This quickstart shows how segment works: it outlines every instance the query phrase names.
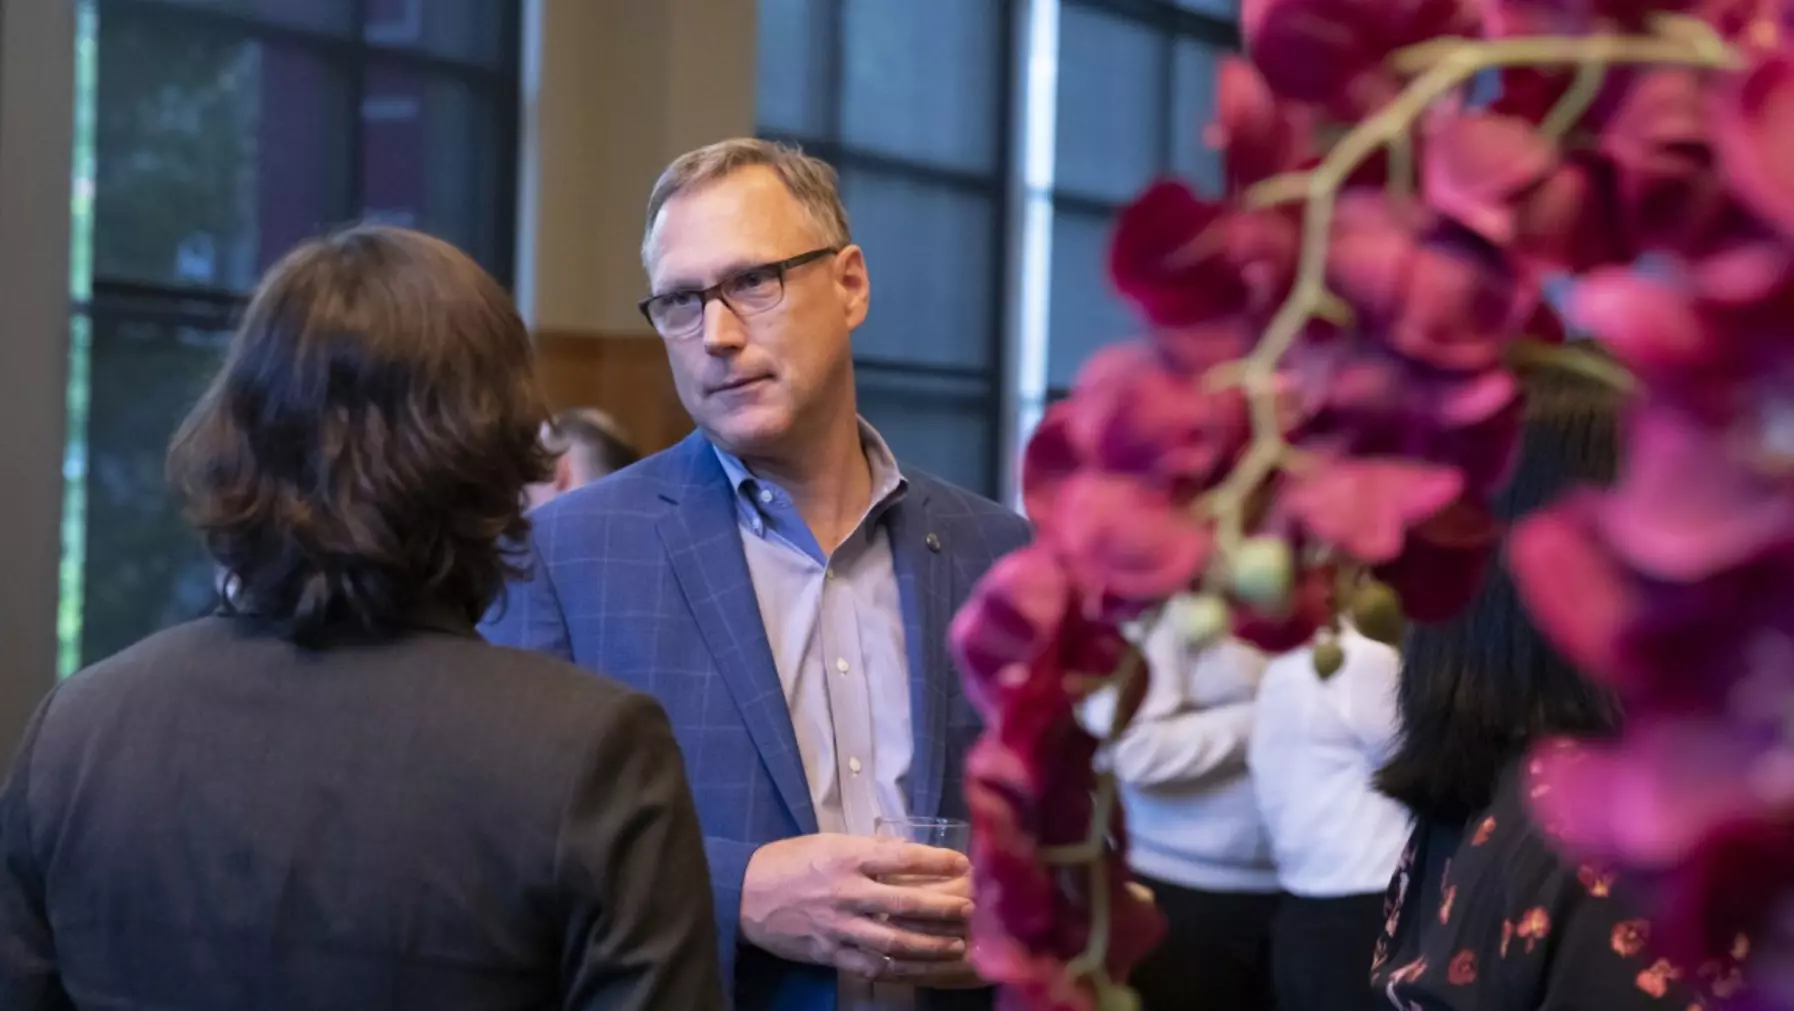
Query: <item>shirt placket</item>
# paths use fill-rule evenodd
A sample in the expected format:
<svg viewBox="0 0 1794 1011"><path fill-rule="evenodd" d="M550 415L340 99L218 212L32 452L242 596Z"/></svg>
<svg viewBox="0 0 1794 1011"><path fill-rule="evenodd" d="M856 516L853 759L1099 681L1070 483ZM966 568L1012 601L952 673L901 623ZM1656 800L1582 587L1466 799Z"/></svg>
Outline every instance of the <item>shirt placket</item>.
<svg viewBox="0 0 1794 1011"><path fill-rule="evenodd" d="M855 600L847 580L839 578L839 566L852 564L845 544L837 553L824 580L820 629L825 669L828 676L830 714L835 733L835 756L843 817L849 834L873 835L879 813L873 727L868 679Z"/></svg>

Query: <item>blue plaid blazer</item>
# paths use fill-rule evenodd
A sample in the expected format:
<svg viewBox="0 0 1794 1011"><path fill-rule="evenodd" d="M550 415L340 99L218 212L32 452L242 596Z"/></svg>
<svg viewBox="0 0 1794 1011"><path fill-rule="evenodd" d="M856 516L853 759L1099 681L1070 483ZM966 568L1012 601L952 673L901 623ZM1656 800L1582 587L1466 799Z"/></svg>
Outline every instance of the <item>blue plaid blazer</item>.
<svg viewBox="0 0 1794 1011"><path fill-rule="evenodd" d="M736 494L709 443L696 432L676 446L546 505L535 515L527 578L512 584L482 628L492 642L545 652L617 679L660 699L681 745L705 834L724 965L739 1011L834 1011L837 985L832 970L789 963L737 942L741 887L749 858L761 844L818 831L795 737L739 538ZM998 557L1025 544L1031 533L1024 519L999 505L918 471L906 470L909 492L887 514L905 626L916 742L907 788L912 815L964 817L962 762L980 726L962 691L947 645L947 625L971 588ZM924 994L923 1006L932 1009L989 1007L989 993Z"/></svg>

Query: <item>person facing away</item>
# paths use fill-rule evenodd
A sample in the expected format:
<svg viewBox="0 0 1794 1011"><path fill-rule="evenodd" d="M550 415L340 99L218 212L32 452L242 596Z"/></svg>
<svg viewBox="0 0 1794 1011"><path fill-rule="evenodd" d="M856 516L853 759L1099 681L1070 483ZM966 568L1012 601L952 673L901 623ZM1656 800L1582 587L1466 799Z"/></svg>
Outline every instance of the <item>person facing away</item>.
<svg viewBox="0 0 1794 1011"><path fill-rule="evenodd" d="M1269 661L1259 690L1248 760L1260 811L1276 858L1277 878L1284 894L1272 927L1270 952L1277 1011L1361 1011L1386 1006L1386 999L1371 987L1367 970L1382 931L1384 896L1411 828L1407 809L1375 790L1374 776L1393 751L1397 729L1396 698L1400 664L1399 652L1344 623L1336 640L1344 652L1344 665L1325 679L1316 673L1312 646L1280 655Z"/></svg>
<svg viewBox="0 0 1794 1011"><path fill-rule="evenodd" d="M1145 1011L1266 1011L1271 1005L1270 935L1279 900L1276 872L1246 764L1265 656L1245 642L1227 639L1199 652L1188 649L1174 621L1159 621L1140 644L1153 673L1135 718L1111 750L1111 760L1127 813L1130 866L1166 917L1168 933L1129 978ZM1105 734L1112 721L1116 696L1108 691L1092 697L1081 714L1087 727Z"/></svg>
<svg viewBox="0 0 1794 1011"><path fill-rule="evenodd" d="M545 481L530 483L526 493L529 506L534 509L575 488L581 487L638 461L641 455L616 420L607 413L596 408L584 407L561 411L543 428L542 439L554 461L551 477Z"/></svg>
<svg viewBox="0 0 1794 1011"><path fill-rule="evenodd" d="M1676 966L1654 955L1630 885L1604 865L1573 861L1559 854L1549 829L1532 819L1529 748L1553 738L1600 739L1617 731L1621 718L1611 693L1583 677L1549 645L1525 613L1512 579L1498 560L1491 563L1478 595L1464 612L1446 623L1412 627L1404 644L1399 694L1400 733L1395 754L1379 773L1379 788L1412 810L1417 825L1388 890L1386 935L1376 948L1373 981L1395 1007L1463 1011L1620 1011L1706 1008L1741 985L1736 965ZM1520 461L1494 506L1498 518L1508 523L1558 498L1578 483L1604 485L1614 480L1620 394L1588 380L1550 372L1528 376Z"/></svg>
<svg viewBox="0 0 1794 1011"><path fill-rule="evenodd" d="M669 721L653 699L555 660L485 644L474 624L512 570L500 538L523 535L522 488L548 467L537 435L544 419L526 331L500 286L451 245L401 228L359 227L301 245L274 267L256 292L218 374L177 433L168 459L172 482L228 583L217 614L155 635L59 684L34 716L0 800L0 1006L10 1011L117 1009L204 1011L547 1011L719 1011L724 1008L700 829Z"/></svg>
<svg viewBox="0 0 1794 1011"><path fill-rule="evenodd" d="M852 238L831 167L795 149L757 140L729 140L686 154L669 165L650 195L643 255L652 294L641 307L664 341L679 396L698 428L679 445L553 502L536 514L533 576L515 582L484 628L492 641L545 651L653 693L665 704L693 775L728 975L739 1010L989 1006L990 997L966 961L967 863L958 853L871 839L880 817L965 817L961 768L979 721L963 694L945 642L949 618L991 563L1029 538L1026 522L1005 508L898 462L876 430L857 416L850 339L871 304L866 259ZM891 879L952 879L935 887L891 884Z"/></svg>

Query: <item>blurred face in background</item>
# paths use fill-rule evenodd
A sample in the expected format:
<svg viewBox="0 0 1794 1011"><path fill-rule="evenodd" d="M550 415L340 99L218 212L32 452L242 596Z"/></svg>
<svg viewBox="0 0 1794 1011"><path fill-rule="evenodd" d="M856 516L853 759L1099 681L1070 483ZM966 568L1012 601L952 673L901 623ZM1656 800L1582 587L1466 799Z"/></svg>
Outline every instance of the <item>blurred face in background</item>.
<svg viewBox="0 0 1794 1011"><path fill-rule="evenodd" d="M783 295L771 307L740 313L714 298L704 306L701 324L690 333L663 333L678 394L697 425L720 447L744 458L780 457L796 451L808 432L853 420L851 333L866 319L870 288L862 252L853 245L783 270ZM756 290L778 282L776 264L829 246L816 221L771 168L753 165L677 193L659 210L649 242L648 270L652 294L699 291L736 279L732 290Z"/></svg>
<svg viewBox="0 0 1794 1011"><path fill-rule="evenodd" d="M541 429L542 444L554 458L553 471L548 480L527 486L524 492L527 508L533 509L634 463L641 458L640 451L628 434L611 415L595 407L565 409Z"/></svg>

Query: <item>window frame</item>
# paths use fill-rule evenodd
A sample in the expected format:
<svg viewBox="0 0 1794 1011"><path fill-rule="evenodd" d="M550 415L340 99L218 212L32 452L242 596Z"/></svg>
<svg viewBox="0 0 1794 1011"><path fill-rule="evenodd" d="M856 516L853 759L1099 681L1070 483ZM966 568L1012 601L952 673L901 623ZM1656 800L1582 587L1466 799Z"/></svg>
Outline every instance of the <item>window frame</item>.
<svg viewBox="0 0 1794 1011"><path fill-rule="evenodd" d="M1165 115L1157 147L1157 170L1161 175L1176 171L1176 139L1168 119L1177 102L1177 50L1180 43L1191 40L1224 53L1238 53L1243 46L1238 21L1183 7L1170 0L1056 0L1061 11L1073 8L1132 23L1158 35L1160 63L1159 106ZM1112 222L1128 203L1085 193L1065 185L1056 171L1051 188L1045 191L1056 225L1059 209L1088 217L1102 217ZM1068 396L1071 388L1048 381L1042 409ZM1051 376L1053 325L1050 309L1046 328L1048 376Z"/></svg>
<svg viewBox="0 0 1794 1011"><path fill-rule="evenodd" d="M350 0L343 31L309 27L228 9L168 0L82 0L100 20L115 12L156 22L173 30L239 42L279 45L330 65L345 76L343 121L350 126L342 157L348 166L348 181L338 209L341 222L367 217L363 110L369 97L369 68L384 66L462 85L488 110L497 141L498 157L490 220L480 224L492 229L490 260L482 265L509 290L515 280L522 115L524 4L509 4L503 15L496 59L458 58L411 45L369 38L369 0ZM99 322L185 325L229 331L252 293L229 288L105 275L97 269L89 239L89 262L76 266L65 257L65 333L75 334L77 320L87 327L88 341L71 340L60 352L75 381L88 383L93 329ZM85 550L88 537L87 484L94 476L87 464L89 418L106 408L91 401L89 384L79 406L70 400L62 412L68 430L59 448L72 464L76 441L81 443L82 467L65 466L62 484L64 578L58 581L58 603L64 607L67 596L78 598L79 628L59 634L60 672L65 675L100 658L86 653L88 620L85 584L92 561ZM85 298L75 287L70 272L86 271ZM97 231L104 223L93 217L89 226Z"/></svg>
<svg viewBox="0 0 1794 1011"><path fill-rule="evenodd" d="M807 100L818 102L827 134L771 128L756 120L758 137L794 144L846 174L858 170L988 199L994 230L988 268L990 315L983 329L988 346L983 368L901 360L854 354L855 376L901 380L948 379L981 383L987 427L984 448L987 462L981 486L973 489L994 497L1000 491L1010 430L1006 392L1012 355L1007 337L1015 310L1008 297L1018 211L1011 205L1011 183L1020 156L1014 93L1025 0L976 0L997 4L995 124L998 141L989 173L963 170L857 147L845 141L846 0L824 3L810 39L823 60L820 94L805 95ZM951 391L941 392L942 400L967 399Z"/></svg>

